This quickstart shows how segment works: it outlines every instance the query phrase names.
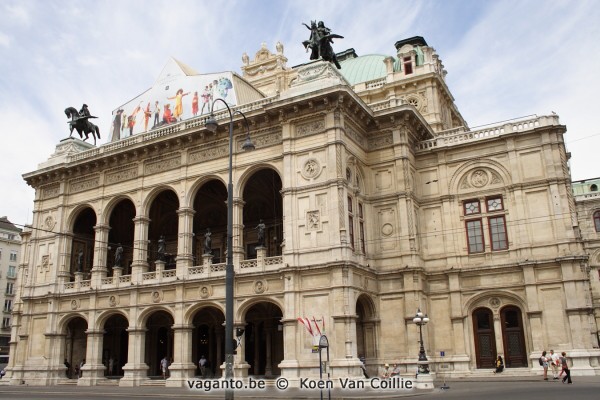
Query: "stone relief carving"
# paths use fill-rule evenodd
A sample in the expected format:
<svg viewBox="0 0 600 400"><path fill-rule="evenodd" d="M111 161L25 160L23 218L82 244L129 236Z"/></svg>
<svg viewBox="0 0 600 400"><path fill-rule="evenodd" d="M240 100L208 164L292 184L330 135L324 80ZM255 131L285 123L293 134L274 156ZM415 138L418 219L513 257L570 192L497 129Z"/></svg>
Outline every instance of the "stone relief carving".
<svg viewBox="0 0 600 400"><path fill-rule="evenodd" d="M306 136L318 133L322 133L325 129L325 124L324 120L318 120L316 121L312 121L308 123L297 125L296 130L296 135L299 137Z"/></svg>
<svg viewBox="0 0 600 400"><path fill-rule="evenodd" d="M73 299L71 302L71 309L73 310L77 310L80 306L80 300L76 299Z"/></svg>
<svg viewBox="0 0 600 400"><path fill-rule="evenodd" d="M318 210L311 210L313 211L308 211L306 214L306 225L308 230L319 230L321 221L320 220L320 211Z"/></svg>
<svg viewBox="0 0 600 400"><path fill-rule="evenodd" d="M41 257L40 272L47 272L49 269L50 260L50 256L49 255L45 255Z"/></svg>
<svg viewBox="0 0 600 400"><path fill-rule="evenodd" d="M319 162L316 158L311 157L305 161L301 169L301 174L303 178L307 180L316 178L320 175L321 171L321 166Z"/></svg>
<svg viewBox="0 0 600 400"><path fill-rule="evenodd" d="M44 221L44 225L46 226L48 230L52 230L54 227L56 223L55 219L50 215L46 217Z"/></svg>
<svg viewBox="0 0 600 400"><path fill-rule="evenodd" d="M163 159L157 159L146 162L145 167L145 174L152 174L169 170L177 168L181 166L181 158L179 154Z"/></svg>
<svg viewBox="0 0 600 400"><path fill-rule="evenodd" d="M265 292L267 288L266 287L266 282L262 280L257 280L259 281L255 281L254 285L254 289L255 293L260 294Z"/></svg>
<svg viewBox="0 0 600 400"><path fill-rule="evenodd" d="M157 303L159 303L161 301L161 297L162 297L160 292L158 291L153 291L151 296L152 300L152 302Z"/></svg>
<svg viewBox="0 0 600 400"><path fill-rule="evenodd" d="M190 152L188 159L188 163L197 163L214 159L227 156L228 154L228 144L224 144L217 147L214 147L203 149L196 151Z"/></svg>
<svg viewBox="0 0 600 400"><path fill-rule="evenodd" d="M45 200L46 199L59 196L60 190L60 184L52 184L54 185L49 185L43 188L42 191L42 196Z"/></svg>
<svg viewBox="0 0 600 400"><path fill-rule="evenodd" d="M471 176L470 181L472 185L478 188L480 188L487 185L489 181L489 177L486 171L482 170L483 169L478 169L473 172Z"/></svg>
<svg viewBox="0 0 600 400"><path fill-rule="evenodd" d="M138 178L138 169L136 165L130 165L126 166L106 172L105 177L105 183L110 184L128 180Z"/></svg>
<svg viewBox="0 0 600 400"><path fill-rule="evenodd" d="M491 297L489 301L490 306L491 306L494 308L499 308L502 303L500 299L496 297Z"/></svg>
<svg viewBox="0 0 600 400"><path fill-rule="evenodd" d="M70 182L70 193L76 193L84 191L90 189L95 188L99 186L99 178L100 177L96 176L91 178L86 177L84 180L76 179Z"/></svg>
<svg viewBox="0 0 600 400"><path fill-rule="evenodd" d="M200 297L204 299L205 299L211 296L211 288L207 286L202 286L200 289Z"/></svg>
<svg viewBox="0 0 600 400"><path fill-rule="evenodd" d="M373 138L369 140L368 145L369 149L372 150L380 148L383 148L392 145L393 142L393 138L392 133L389 133L384 135Z"/></svg>
<svg viewBox="0 0 600 400"><path fill-rule="evenodd" d="M116 307L114 306L118 305L118 298L116 296L112 295L109 298L109 305L112 307Z"/></svg>
<svg viewBox="0 0 600 400"><path fill-rule="evenodd" d="M390 223L386 223L382 225L381 230L381 234L384 236L388 237L392 235L394 231L393 225Z"/></svg>

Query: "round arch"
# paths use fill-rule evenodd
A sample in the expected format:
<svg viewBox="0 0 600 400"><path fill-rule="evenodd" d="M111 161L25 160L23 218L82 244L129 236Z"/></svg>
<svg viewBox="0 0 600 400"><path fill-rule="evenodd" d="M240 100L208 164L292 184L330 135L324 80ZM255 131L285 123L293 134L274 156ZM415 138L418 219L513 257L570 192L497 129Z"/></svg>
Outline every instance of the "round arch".
<svg viewBox="0 0 600 400"><path fill-rule="evenodd" d="M356 356L367 365L374 365L378 356L378 341L377 311L371 296L365 293L361 293L356 299L355 307L356 317L356 348L357 352Z"/></svg>
<svg viewBox="0 0 600 400"><path fill-rule="evenodd" d="M206 308L214 308L220 311L225 315L225 310L224 305L216 301L212 301L206 302L197 303L188 308L185 312L183 316L183 324L186 325L192 324L194 318L196 314Z"/></svg>
<svg viewBox="0 0 600 400"><path fill-rule="evenodd" d="M99 222L97 223L101 224L108 225L110 217L115 208L121 201L128 200L133 204L137 215L137 207L135 207L135 201L130 195L126 194L120 194L110 199L109 199L105 206L104 205L103 211L100 215Z"/></svg>
<svg viewBox="0 0 600 400"><path fill-rule="evenodd" d="M98 220L98 213L96 209L90 204L80 204L68 212L66 218L65 217L67 230L70 232L73 232L75 223L82 212L89 208L94 214L96 218L96 224Z"/></svg>
<svg viewBox="0 0 600 400"><path fill-rule="evenodd" d="M283 308L276 302L271 300L263 299L263 301L256 301L251 305L247 304L244 310L245 333L243 335L244 344L243 348L245 361L250 365L249 374L256 376L263 376L268 378L280 375L281 371L279 365L283 359L284 355L283 327L280 322L283 318Z"/></svg>
<svg viewBox="0 0 600 400"><path fill-rule="evenodd" d="M488 169L498 173L503 181L503 187L512 184L512 177L509 171L500 163L496 161L487 159L485 160L476 160L468 161L461 165L452 175L449 181L448 187L450 195L460 193L459 184L463 178L469 171L477 168Z"/></svg>
<svg viewBox="0 0 600 400"><path fill-rule="evenodd" d="M243 302L240 305L235 313L234 317L234 321L243 321L248 310L254 306L260 303L271 303L276 306L281 310L283 316L283 310L285 309L282 303L276 299L270 297L262 296L258 296L256 297L247 299Z"/></svg>
<svg viewBox="0 0 600 400"><path fill-rule="evenodd" d="M99 329L104 329L104 326L107 321L107 320L116 315L122 316L124 318L129 322L129 316L125 311L121 310L108 310L101 312L97 317L95 322L95 326Z"/></svg>
<svg viewBox="0 0 600 400"><path fill-rule="evenodd" d="M199 190L206 184L212 181L217 181L222 183L224 187L227 187L227 182L221 176L214 174L210 174L212 175L203 176L195 181L190 187L181 201L186 204L182 206L188 207L192 207L194 202L195 197L196 197Z"/></svg>
<svg viewBox="0 0 600 400"><path fill-rule="evenodd" d="M148 217L150 209L153 203L160 194L166 191L172 192L177 198L179 202L179 207L181 207L181 202L176 189L169 185L163 184L151 189L145 196L139 208L138 216L144 216Z"/></svg>
<svg viewBox="0 0 600 400"><path fill-rule="evenodd" d="M283 176L282 172L276 165L269 163L257 163L245 169L241 174L238 181L238 185L234 185L234 196L243 197L243 193L248 183L254 175L262 170L271 170L278 175L281 182L283 182L282 177Z"/></svg>

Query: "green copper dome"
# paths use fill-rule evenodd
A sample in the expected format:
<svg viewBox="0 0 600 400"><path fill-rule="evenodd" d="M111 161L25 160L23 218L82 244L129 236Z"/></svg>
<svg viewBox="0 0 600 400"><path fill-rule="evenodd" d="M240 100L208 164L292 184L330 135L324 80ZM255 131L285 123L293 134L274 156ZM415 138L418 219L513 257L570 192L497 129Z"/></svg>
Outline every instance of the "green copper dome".
<svg viewBox="0 0 600 400"><path fill-rule="evenodd" d="M386 75L386 68L383 60L388 56L375 54L373 55L367 55L354 58L348 58L340 62L342 68L340 71L350 84L354 85L358 83L365 82L385 77Z"/></svg>

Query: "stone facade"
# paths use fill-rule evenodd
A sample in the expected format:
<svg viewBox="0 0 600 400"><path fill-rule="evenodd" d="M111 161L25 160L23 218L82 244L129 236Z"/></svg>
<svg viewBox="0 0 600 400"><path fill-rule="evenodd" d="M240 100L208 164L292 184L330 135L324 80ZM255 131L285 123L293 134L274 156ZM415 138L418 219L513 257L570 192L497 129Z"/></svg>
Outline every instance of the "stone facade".
<svg viewBox="0 0 600 400"><path fill-rule="evenodd" d="M235 376L284 376L290 379L318 375L318 357L310 351L314 343L305 326L325 331L329 341L331 376L362 376L359 358L363 356L372 375L382 363L398 363L410 376L416 371L419 332L412 320L418 308L427 313L431 321L423 327L424 343L433 371L462 377L490 367L497 353L505 356L507 367L535 373L540 351L552 348L570 353L573 374L600 374L597 328L599 322L598 255L593 259L577 225L585 207L573 198L563 135L567 132L556 115L533 117L470 130L458 111L444 79L446 73L433 47L403 41L396 50L401 66L391 57L383 59L387 75L351 85L345 76L323 60L288 69L282 45L274 55L263 46L253 61L244 56L244 78L267 97L235 107L246 115L257 150L247 153L240 151L247 132L241 118L235 117L233 149L233 256L235 272L234 322L237 351L234 362ZM11 383L55 384L73 374L82 359L79 385L95 385L113 376L121 386L135 386L160 373L157 364L164 355L172 362L166 385L179 386L198 373L197 360L205 353L210 362L210 375L220 376L224 357L225 266L224 257L228 163L228 129L208 132L201 117L90 149L76 139L65 139L50 160L23 178L37 190L32 226L24 232L13 321L9 375ZM257 224L264 219L267 228L264 245L257 246ZM228 116L219 114L221 124L227 126Z"/></svg>

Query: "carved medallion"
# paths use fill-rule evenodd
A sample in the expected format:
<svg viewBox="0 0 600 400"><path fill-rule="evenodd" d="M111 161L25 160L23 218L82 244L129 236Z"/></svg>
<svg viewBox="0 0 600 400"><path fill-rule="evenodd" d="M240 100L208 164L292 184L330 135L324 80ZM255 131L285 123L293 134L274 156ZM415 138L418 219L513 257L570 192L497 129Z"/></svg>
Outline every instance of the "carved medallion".
<svg viewBox="0 0 600 400"><path fill-rule="evenodd" d="M473 172L471 176L471 184L476 187L480 188L488 184L489 180L489 177L486 171L480 169Z"/></svg>
<svg viewBox="0 0 600 400"><path fill-rule="evenodd" d="M159 303L161 300L161 293L158 291L153 291L151 296L154 303Z"/></svg>
<svg viewBox="0 0 600 400"><path fill-rule="evenodd" d="M393 234L394 229L391 223L385 223L381 228L381 232L383 236L389 236Z"/></svg>
<svg viewBox="0 0 600 400"><path fill-rule="evenodd" d="M257 281L255 281L254 285L254 289L255 293L260 294L265 292L266 290L266 282L261 280Z"/></svg>
<svg viewBox="0 0 600 400"><path fill-rule="evenodd" d="M77 310L80 306L80 301L76 299L73 299L71 302L71 309L73 310Z"/></svg>
<svg viewBox="0 0 600 400"><path fill-rule="evenodd" d="M497 308L501 305L501 301L500 299L496 297L491 297L489 301L490 306L494 307L492 308Z"/></svg>
<svg viewBox="0 0 600 400"><path fill-rule="evenodd" d="M112 295L109 298L109 304L111 307L115 307L118 303L118 298L116 296Z"/></svg>
<svg viewBox="0 0 600 400"><path fill-rule="evenodd" d="M308 158L310 159L306 160L301 170L301 175L306 179L311 179L315 178L319 175L321 171L321 167L319 161L315 158Z"/></svg>
<svg viewBox="0 0 600 400"><path fill-rule="evenodd" d="M54 227L56 223L56 222L52 216L50 215L46 217L44 223L48 230L52 230Z"/></svg>
<svg viewBox="0 0 600 400"><path fill-rule="evenodd" d="M210 288L206 286L202 286L200 289L200 297L204 299L209 298L211 294L210 292Z"/></svg>

